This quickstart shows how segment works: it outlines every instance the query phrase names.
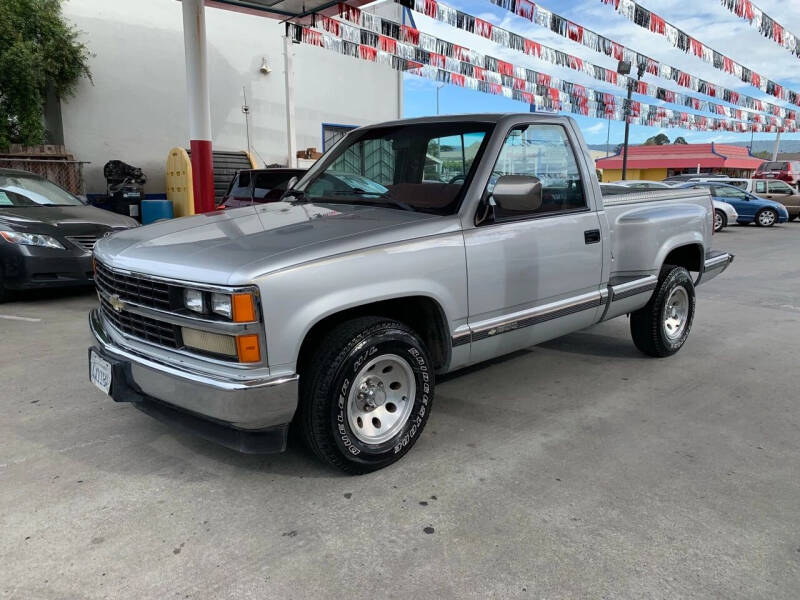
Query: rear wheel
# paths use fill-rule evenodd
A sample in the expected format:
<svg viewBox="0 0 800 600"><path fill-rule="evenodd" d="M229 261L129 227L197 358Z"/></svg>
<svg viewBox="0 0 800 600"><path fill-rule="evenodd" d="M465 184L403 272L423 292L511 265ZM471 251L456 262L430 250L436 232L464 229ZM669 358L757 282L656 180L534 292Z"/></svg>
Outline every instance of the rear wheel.
<svg viewBox="0 0 800 600"><path fill-rule="evenodd" d="M307 445L324 461L348 473L361 474L385 467L399 459L414 445L426 423L433 400L434 374L426 348L415 332L399 321L378 317L362 317L342 323L327 334L301 374L300 385L300 408L297 421Z"/></svg>
<svg viewBox="0 0 800 600"><path fill-rule="evenodd" d="M714 216L714 231L717 232L721 231L727 224L727 218L725 214L722 210L716 209Z"/></svg>
<svg viewBox="0 0 800 600"><path fill-rule="evenodd" d="M695 308L695 293L692 278L685 268L666 264L661 271L657 288L646 306L631 314L630 323L631 335L637 348L644 353L656 357L665 357L676 353L683 345L688 337L693 320Z"/></svg>
<svg viewBox="0 0 800 600"><path fill-rule="evenodd" d="M755 218L755 222L757 226L766 227L771 227L777 222L778 218L777 212L773 209L769 208L763 208L757 213Z"/></svg>

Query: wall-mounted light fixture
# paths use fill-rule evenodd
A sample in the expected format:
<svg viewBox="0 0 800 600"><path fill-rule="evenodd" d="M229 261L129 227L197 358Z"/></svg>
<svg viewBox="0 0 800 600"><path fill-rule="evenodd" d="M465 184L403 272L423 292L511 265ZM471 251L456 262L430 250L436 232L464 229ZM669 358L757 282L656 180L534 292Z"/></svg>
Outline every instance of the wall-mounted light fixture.
<svg viewBox="0 0 800 600"><path fill-rule="evenodd" d="M264 75L270 74L272 70L268 63L268 61L267 57L263 57L262 60L261 67L260 65L259 71Z"/></svg>

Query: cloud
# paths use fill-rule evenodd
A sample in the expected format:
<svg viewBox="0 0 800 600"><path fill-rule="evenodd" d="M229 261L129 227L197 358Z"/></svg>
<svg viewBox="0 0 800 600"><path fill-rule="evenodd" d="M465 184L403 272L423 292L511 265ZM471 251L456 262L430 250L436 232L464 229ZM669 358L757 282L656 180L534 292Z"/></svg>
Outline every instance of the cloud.
<svg viewBox="0 0 800 600"><path fill-rule="evenodd" d="M583 131L586 134L596 134L606 130L606 124L603 122L599 122L594 125L584 128Z"/></svg>

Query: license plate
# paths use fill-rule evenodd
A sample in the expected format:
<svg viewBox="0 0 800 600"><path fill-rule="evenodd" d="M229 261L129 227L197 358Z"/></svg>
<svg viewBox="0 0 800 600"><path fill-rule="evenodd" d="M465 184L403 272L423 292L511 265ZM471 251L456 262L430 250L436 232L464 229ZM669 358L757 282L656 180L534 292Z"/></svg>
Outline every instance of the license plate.
<svg viewBox="0 0 800 600"><path fill-rule="evenodd" d="M95 386L106 394L109 394L112 380L112 373L111 364L93 352L91 352L90 365L90 380Z"/></svg>

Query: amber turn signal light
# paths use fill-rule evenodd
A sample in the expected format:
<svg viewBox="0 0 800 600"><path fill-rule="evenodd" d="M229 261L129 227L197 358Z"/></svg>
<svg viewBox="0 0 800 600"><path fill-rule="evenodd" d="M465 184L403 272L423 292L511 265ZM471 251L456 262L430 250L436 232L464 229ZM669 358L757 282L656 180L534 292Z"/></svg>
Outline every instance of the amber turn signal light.
<svg viewBox="0 0 800 600"><path fill-rule="evenodd" d="M256 320L256 315L253 295L249 293L236 293L231 296L232 304L232 313L234 322L251 322Z"/></svg>
<svg viewBox="0 0 800 600"><path fill-rule="evenodd" d="M236 337L236 341L239 363L250 363L259 362L261 358L258 335L252 334L247 334L245 335L240 335Z"/></svg>

